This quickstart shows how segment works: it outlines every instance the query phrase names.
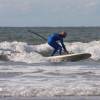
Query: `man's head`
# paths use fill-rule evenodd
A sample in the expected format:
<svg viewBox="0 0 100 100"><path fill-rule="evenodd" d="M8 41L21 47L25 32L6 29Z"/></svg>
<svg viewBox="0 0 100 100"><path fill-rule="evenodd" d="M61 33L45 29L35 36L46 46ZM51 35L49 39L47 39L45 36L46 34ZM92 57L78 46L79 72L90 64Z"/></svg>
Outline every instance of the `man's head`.
<svg viewBox="0 0 100 100"><path fill-rule="evenodd" d="M64 38L67 36L67 33L63 31L63 32L58 33Z"/></svg>

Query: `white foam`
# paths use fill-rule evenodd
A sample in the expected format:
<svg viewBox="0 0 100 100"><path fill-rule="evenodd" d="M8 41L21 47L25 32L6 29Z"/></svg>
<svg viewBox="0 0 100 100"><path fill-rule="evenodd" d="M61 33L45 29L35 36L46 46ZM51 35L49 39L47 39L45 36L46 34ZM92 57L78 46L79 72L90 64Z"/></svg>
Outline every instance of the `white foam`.
<svg viewBox="0 0 100 100"><path fill-rule="evenodd" d="M14 61L25 62L29 63L36 62L40 61L42 57L38 52L37 54L34 50L34 47L30 45L26 44L28 43L13 41L15 42L1 42L0 44L0 48L1 54L7 54L9 59L10 60Z"/></svg>
<svg viewBox="0 0 100 100"><path fill-rule="evenodd" d="M61 96L76 95L74 96L81 95L100 95L100 80L99 82L100 71L99 67L100 65L96 65L96 63L90 62L90 63L82 61L84 62L78 62L80 63L75 62L73 63L69 62L64 65L64 62L62 65L61 63L57 64L52 64L52 65L48 63L47 65L45 64L44 66L41 62L39 65L31 64L21 64L8 62L8 64L0 65L0 96Z"/></svg>
<svg viewBox="0 0 100 100"><path fill-rule="evenodd" d="M41 63L41 59L45 58L40 54L44 52L44 53L48 52L52 50L53 49L47 45L49 44L33 45L28 45L27 43L14 41L15 42L1 42L0 45L0 53L3 53L8 55L9 60L13 61L15 62L0 62L0 96L59 96L76 95L74 96L81 95L100 95L100 66L99 62L89 60L77 62L71 62L53 63L49 62L43 63ZM77 53L85 52L93 54L92 55L92 59L96 60L100 60L100 41L91 41L93 42L85 43L78 42L70 43L65 43L68 50ZM18 63L20 62L27 62L25 63ZM36 62L38 62L38 64L34 64ZM33 63L33 64L29 64L29 63Z"/></svg>
<svg viewBox="0 0 100 100"><path fill-rule="evenodd" d="M54 48L50 47L46 42L46 44L36 45L28 45L28 44L24 42L20 42L14 41L15 42L10 42L4 41L6 42L1 42L0 45L0 53L3 54L1 53L5 54L9 54L9 59L15 61L26 62L30 63L34 62L38 62L42 59L43 59L45 58L41 55L43 54L45 55L50 54L53 49ZM92 58L94 60L100 60L100 41L94 41L86 43L79 42L69 43L65 43L66 45L66 49L67 47L68 51L71 51L75 53L91 53L92 55L91 59Z"/></svg>
<svg viewBox="0 0 100 100"><path fill-rule="evenodd" d="M89 85L86 83L82 81L83 82L76 82L74 83L73 81L73 84L67 84L63 86L56 86L52 84L50 87L49 84L45 84L43 83L41 84L45 86L35 86L35 85L34 83L32 88L32 86L23 86L19 85L21 86L9 87L4 87L3 89L3 86L0 90L1 90L0 96L67 96L71 95L78 96L83 96L81 95L85 96L89 96L98 95L99 97L100 93L100 89L99 89L100 87L95 87L92 85L99 85L100 83L97 84L93 83L90 85Z"/></svg>

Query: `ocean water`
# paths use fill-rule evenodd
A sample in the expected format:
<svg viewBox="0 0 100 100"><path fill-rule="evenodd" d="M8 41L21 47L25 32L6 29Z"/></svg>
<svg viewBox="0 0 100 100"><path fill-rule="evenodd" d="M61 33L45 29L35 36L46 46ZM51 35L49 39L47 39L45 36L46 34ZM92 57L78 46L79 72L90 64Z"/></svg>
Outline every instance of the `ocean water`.
<svg viewBox="0 0 100 100"><path fill-rule="evenodd" d="M7 58L3 57L5 58L0 57L0 97L15 97L23 96L26 97L33 97L33 96L37 97L46 96L44 97L75 96L99 96L100 94L100 28L98 27L45 27L47 28L41 27L40 28L34 27L11 27L13 28L5 27L1 27L0 30L0 54L6 55ZM37 36L26 31L28 30L32 30L40 34L46 38L50 33L55 32L66 31L68 32L68 36L65 40L65 44L68 51L71 51L75 53L91 53L92 57L88 59L75 62L70 62L66 61L60 62L52 61L52 62L47 60L47 56L52 52L52 48L43 40L41 39Z"/></svg>

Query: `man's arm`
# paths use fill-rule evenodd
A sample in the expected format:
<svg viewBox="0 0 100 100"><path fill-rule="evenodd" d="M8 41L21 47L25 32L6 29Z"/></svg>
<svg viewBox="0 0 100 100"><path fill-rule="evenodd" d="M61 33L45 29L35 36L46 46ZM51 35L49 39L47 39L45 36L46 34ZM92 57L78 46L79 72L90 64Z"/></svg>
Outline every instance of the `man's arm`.
<svg viewBox="0 0 100 100"><path fill-rule="evenodd" d="M69 53L66 48L63 42L63 39L60 41L63 48L66 53L69 54Z"/></svg>

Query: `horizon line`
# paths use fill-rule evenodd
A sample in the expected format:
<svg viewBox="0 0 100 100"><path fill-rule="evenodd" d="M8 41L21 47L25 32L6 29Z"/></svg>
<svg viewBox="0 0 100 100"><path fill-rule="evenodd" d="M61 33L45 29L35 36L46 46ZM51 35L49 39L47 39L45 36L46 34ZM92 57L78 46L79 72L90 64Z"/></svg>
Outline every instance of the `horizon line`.
<svg viewBox="0 0 100 100"><path fill-rule="evenodd" d="M100 27L100 26L96 25L98 26L95 25L93 26L0 26L1 27Z"/></svg>

